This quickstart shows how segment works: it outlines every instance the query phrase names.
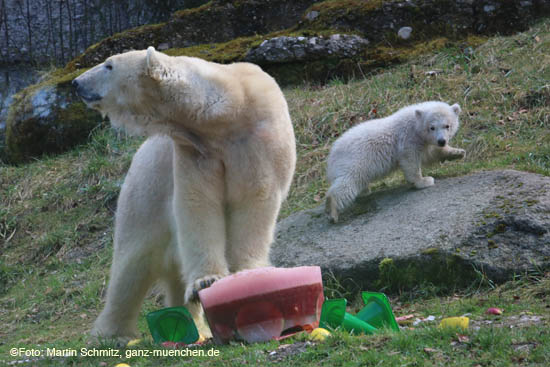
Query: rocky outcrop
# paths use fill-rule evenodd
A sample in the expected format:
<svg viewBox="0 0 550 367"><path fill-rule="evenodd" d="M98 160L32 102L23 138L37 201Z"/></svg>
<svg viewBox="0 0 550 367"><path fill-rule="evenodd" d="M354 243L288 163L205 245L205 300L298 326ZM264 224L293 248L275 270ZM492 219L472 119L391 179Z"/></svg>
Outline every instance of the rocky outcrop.
<svg viewBox="0 0 550 367"><path fill-rule="evenodd" d="M445 35L449 37L464 37L466 33L485 34L499 33L508 34L526 29L532 20L550 12L550 0L534 0L530 1L518 0L503 1L485 0L480 1L464 0L419 0L373 1L351 0L346 2L346 6L338 6L337 2L331 1L314 4L310 9L310 13L315 12L319 13L314 17L304 17L304 24L300 27L311 29L335 29L345 32L354 31L364 35L374 43L384 40L395 41L399 30L403 27L411 27L414 32L413 39L431 38L437 35Z"/></svg>
<svg viewBox="0 0 550 367"><path fill-rule="evenodd" d="M94 46L76 59L73 64L82 67L89 67L111 55L130 49L144 49L150 45L160 48L179 49L202 44L223 43L237 38L263 34L268 41L284 35L279 33L295 33L290 37L299 37L298 33L305 37L311 37L324 32L347 34L356 34L370 41L372 48L379 44L414 42L442 36L453 38L463 38L470 34L510 33L525 29L534 19L550 13L550 0L511 0L506 2L490 0L477 1L465 0L423 0L367 1L361 0L331 1L299 0L295 1L279 0L260 1L252 0L237 2L225 0L215 0L198 8L176 12L169 21L155 26L122 33L108 38ZM405 40L397 34L403 27L409 27L413 34ZM249 50L244 49L232 61L242 61Z"/></svg>
<svg viewBox="0 0 550 367"><path fill-rule="evenodd" d="M394 1L334 0L325 1L305 0L245 0L241 1L215 0L197 8L178 11L165 23L143 26L114 35L92 46L84 53L70 62L63 72L68 73L95 65L111 55L133 49L144 49L151 45L171 55L187 55L224 63L247 60L258 63L282 84L298 83L306 80L314 82L339 77L362 75L372 69L403 61L426 50L447 46L450 39L459 40L467 38L468 46L479 44L478 34L508 33L524 29L533 20L550 12L550 0L473 1L469 0L398 0ZM60 130L39 116L33 118L36 124L20 124L27 119L27 106L13 106L13 121L19 125L11 128L11 135L7 137L8 153L23 159L30 158L25 151L29 147L18 147L21 142L42 140L43 126L50 126L51 141L78 142L60 136L53 138ZM54 100L64 101L66 97L60 96ZM88 117L84 117L83 125L87 125ZM32 132L31 126L36 126L36 133ZM60 105L56 110L64 111Z"/></svg>
<svg viewBox="0 0 550 367"><path fill-rule="evenodd" d="M286 63L291 62L316 60L326 58L350 58L358 56L361 52L365 50L369 43L367 39L354 35L345 35L335 34L327 38L321 37L289 37L283 36L266 40L259 45L248 52L244 59L246 61L258 64L275 63Z"/></svg>
<svg viewBox="0 0 550 367"><path fill-rule="evenodd" d="M134 31L129 31L108 38L99 43L74 60L78 67L91 67L111 55L123 52L130 49L144 49L150 46L165 48L183 48L195 45L226 42L236 38L269 33L286 29L295 26L300 19L303 13L316 0L249 0L236 2L227 0L214 0L200 7L175 12L168 22Z"/></svg>
<svg viewBox="0 0 550 367"><path fill-rule="evenodd" d="M281 221L277 228L276 241L272 248L271 258L274 265L288 267L306 265L320 265L327 274L331 272L348 286L357 286L371 289L377 287L412 288L423 282L449 287L470 285L472 281L484 276L494 281L503 281L530 270L550 268L550 177L510 170L481 172L462 177L436 180L436 185L423 191L405 187L378 192L359 199L338 224L330 224L322 207L297 213Z"/></svg>
<svg viewBox="0 0 550 367"><path fill-rule="evenodd" d="M5 137L6 123L8 115L9 107L13 101L13 96L20 90L31 84L36 83L38 79L38 75L31 67L25 66L18 67L0 67L0 161L4 161L5 145Z"/></svg>
<svg viewBox="0 0 550 367"><path fill-rule="evenodd" d="M93 128L99 125L102 119L98 113L86 107L79 97L75 95L71 84L72 74L65 78L54 83L44 83L25 90L16 96L16 100L12 103L7 121L6 140L6 150L7 160L11 162L21 162L33 157L38 157L45 153L58 153L85 141Z"/></svg>

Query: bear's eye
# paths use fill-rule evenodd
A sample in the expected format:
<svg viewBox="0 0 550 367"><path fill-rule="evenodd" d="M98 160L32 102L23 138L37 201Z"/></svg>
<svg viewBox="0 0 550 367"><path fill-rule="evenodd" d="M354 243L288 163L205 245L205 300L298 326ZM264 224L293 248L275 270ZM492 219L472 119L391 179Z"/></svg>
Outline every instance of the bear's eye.
<svg viewBox="0 0 550 367"><path fill-rule="evenodd" d="M434 131L436 129L434 128L436 127L432 126L431 125L430 130Z"/></svg>
<svg viewBox="0 0 550 367"><path fill-rule="evenodd" d="M112 65L108 64L106 64L105 67L106 69L111 70L113 69Z"/></svg>
<svg viewBox="0 0 550 367"><path fill-rule="evenodd" d="M451 127L448 125L446 125L445 128L448 129Z"/></svg>

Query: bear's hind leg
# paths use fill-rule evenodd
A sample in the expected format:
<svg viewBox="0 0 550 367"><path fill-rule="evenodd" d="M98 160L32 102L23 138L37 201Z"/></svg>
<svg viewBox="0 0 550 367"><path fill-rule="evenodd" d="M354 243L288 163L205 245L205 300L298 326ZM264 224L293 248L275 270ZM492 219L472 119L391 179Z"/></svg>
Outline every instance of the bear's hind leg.
<svg viewBox="0 0 550 367"><path fill-rule="evenodd" d="M338 177L332 184L327 193L325 211L333 222L337 224L339 214L346 208L350 206L363 189L368 186L368 183L364 183L360 185L354 180L350 178Z"/></svg>
<svg viewBox="0 0 550 367"><path fill-rule="evenodd" d="M138 336L137 325L137 321L142 302L153 283L156 279L152 271L152 257L147 255L140 256L137 254L129 252L122 260L120 254L115 254L111 270L111 277L108 287L105 307L95 322L92 330L91 335L99 340L104 339L108 340L115 339L119 342L125 345L128 341Z"/></svg>

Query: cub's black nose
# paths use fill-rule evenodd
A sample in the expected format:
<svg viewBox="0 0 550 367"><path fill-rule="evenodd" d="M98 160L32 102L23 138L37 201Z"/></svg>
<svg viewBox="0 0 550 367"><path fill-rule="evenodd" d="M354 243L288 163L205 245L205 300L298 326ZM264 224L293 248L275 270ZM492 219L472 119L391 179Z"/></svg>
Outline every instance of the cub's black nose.
<svg viewBox="0 0 550 367"><path fill-rule="evenodd" d="M444 147L446 143L446 140L444 139L440 139L438 140L438 144L440 147Z"/></svg>
<svg viewBox="0 0 550 367"><path fill-rule="evenodd" d="M72 82L72 85L74 88L78 88L79 85L77 80L75 78Z"/></svg>

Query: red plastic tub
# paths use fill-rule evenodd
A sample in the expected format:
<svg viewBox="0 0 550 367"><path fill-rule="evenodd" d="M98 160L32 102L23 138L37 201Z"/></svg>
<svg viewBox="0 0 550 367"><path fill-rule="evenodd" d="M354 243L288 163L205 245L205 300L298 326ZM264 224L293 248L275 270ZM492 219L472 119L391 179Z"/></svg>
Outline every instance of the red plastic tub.
<svg viewBox="0 0 550 367"><path fill-rule="evenodd" d="M199 297L202 304L215 341L219 343L226 343L231 340L244 340L248 342L258 342L273 339L302 330L309 330L318 327L322 306L324 300L322 283L321 270L316 266L308 267L286 268L269 267L243 271L226 277L216 282L211 286L199 292Z"/></svg>

